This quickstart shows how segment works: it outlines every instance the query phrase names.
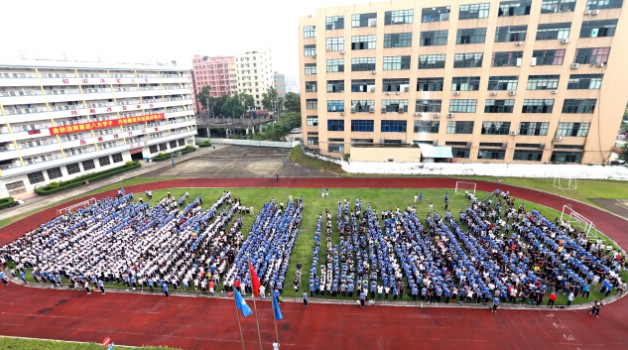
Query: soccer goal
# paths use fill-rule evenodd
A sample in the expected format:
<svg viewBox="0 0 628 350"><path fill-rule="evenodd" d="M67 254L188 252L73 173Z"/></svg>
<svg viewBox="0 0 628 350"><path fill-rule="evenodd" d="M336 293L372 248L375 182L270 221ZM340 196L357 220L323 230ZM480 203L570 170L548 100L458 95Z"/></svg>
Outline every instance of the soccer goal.
<svg viewBox="0 0 628 350"><path fill-rule="evenodd" d="M553 187L557 188L558 189L573 190L577 190L577 179L573 178L563 178L555 177L553 183Z"/></svg>
<svg viewBox="0 0 628 350"><path fill-rule="evenodd" d="M90 198L90 199L77 203L67 207L63 208L57 210L57 215L64 215L77 209L79 209L87 207L93 205L97 203L97 200L94 198Z"/></svg>
<svg viewBox="0 0 628 350"><path fill-rule="evenodd" d="M476 189L477 183L474 182L456 181L455 192L455 194L460 194L464 195L466 191L467 192L472 193L474 196L476 193Z"/></svg>
<svg viewBox="0 0 628 350"><path fill-rule="evenodd" d="M599 238L598 232L595 228L595 226L592 221L576 211L569 205L564 205L562 209L560 220L563 222L568 223L572 227L580 231L585 233L588 239L595 239Z"/></svg>

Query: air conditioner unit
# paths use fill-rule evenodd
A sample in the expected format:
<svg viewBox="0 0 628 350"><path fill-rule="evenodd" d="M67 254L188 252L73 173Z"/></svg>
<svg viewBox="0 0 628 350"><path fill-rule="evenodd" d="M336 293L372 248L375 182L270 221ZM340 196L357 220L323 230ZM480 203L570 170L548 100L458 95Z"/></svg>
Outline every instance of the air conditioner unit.
<svg viewBox="0 0 628 350"><path fill-rule="evenodd" d="M565 38L563 38L562 40L561 38L561 43L563 44L567 44L569 43L569 39Z"/></svg>
<svg viewBox="0 0 628 350"><path fill-rule="evenodd" d="M438 146L438 141L436 140L435 139L432 143L433 146Z"/></svg>
<svg viewBox="0 0 628 350"><path fill-rule="evenodd" d="M539 149L545 149L546 144L545 143L541 143L540 145L539 143Z"/></svg>
<svg viewBox="0 0 628 350"><path fill-rule="evenodd" d="M454 94L456 96L460 95L460 92L459 91L455 91Z"/></svg>
<svg viewBox="0 0 628 350"><path fill-rule="evenodd" d="M371 73L373 74L376 74L376 71L374 70L373 69Z"/></svg>
<svg viewBox="0 0 628 350"><path fill-rule="evenodd" d="M374 106L370 106L369 108L369 112L372 113L374 113L375 109L375 107Z"/></svg>
<svg viewBox="0 0 628 350"><path fill-rule="evenodd" d="M498 93L494 91L489 94L492 96L496 96L497 94Z"/></svg>
<svg viewBox="0 0 628 350"><path fill-rule="evenodd" d="M390 95L390 94L389 90L387 93L386 91L386 95Z"/></svg>
<svg viewBox="0 0 628 350"><path fill-rule="evenodd" d="M381 113L386 113L387 112L387 108L386 107L382 107L381 109Z"/></svg>
<svg viewBox="0 0 628 350"><path fill-rule="evenodd" d="M345 55L343 54L345 53L343 49L341 52L340 50L340 54L343 55Z"/></svg>
<svg viewBox="0 0 628 350"><path fill-rule="evenodd" d="M328 46L326 47L327 51L332 51L332 46Z"/></svg>
<svg viewBox="0 0 628 350"><path fill-rule="evenodd" d="M369 87L369 92L375 92L375 87L371 87L370 89Z"/></svg>
<svg viewBox="0 0 628 350"><path fill-rule="evenodd" d="M414 116L422 116L422 113L418 112L416 112L415 111Z"/></svg>
<svg viewBox="0 0 628 350"><path fill-rule="evenodd" d="M340 115L343 116L346 114L344 112L340 112Z"/></svg>
<svg viewBox="0 0 628 350"><path fill-rule="evenodd" d="M591 15L598 15L599 14L599 10L592 10L591 13Z"/></svg>
<svg viewBox="0 0 628 350"><path fill-rule="evenodd" d="M516 90L511 90L510 92L509 90L509 95L512 96L516 95Z"/></svg>
<svg viewBox="0 0 628 350"><path fill-rule="evenodd" d="M508 144L509 143L502 143L501 148L507 148Z"/></svg>
<svg viewBox="0 0 628 350"><path fill-rule="evenodd" d="M433 116L435 118L439 118L440 116L440 114L438 113L434 113Z"/></svg>
<svg viewBox="0 0 628 350"><path fill-rule="evenodd" d="M591 10L586 10L584 13L584 15L590 15L591 14Z"/></svg>
<svg viewBox="0 0 628 350"><path fill-rule="evenodd" d="M512 136L516 136L517 135L517 131L513 131L515 130L511 131L510 132L511 137Z"/></svg>
<svg viewBox="0 0 628 350"><path fill-rule="evenodd" d="M351 107L351 113L356 113L356 108L355 107Z"/></svg>
<svg viewBox="0 0 628 350"><path fill-rule="evenodd" d="M404 87L404 92L409 92L409 87Z"/></svg>
<svg viewBox="0 0 628 350"><path fill-rule="evenodd" d="M571 65L571 69L578 69L579 67L579 63L574 63Z"/></svg>
<svg viewBox="0 0 628 350"><path fill-rule="evenodd" d="M312 58L316 58L318 56L316 54L312 54L311 56Z"/></svg>
<svg viewBox="0 0 628 350"><path fill-rule="evenodd" d="M558 90L552 90L552 94L557 94Z"/></svg>
<svg viewBox="0 0 628 350"><path fill-rule="evenodd" d="M562 139L562 136L557 136L555 139L556 142L558 142L562 141L563 137Z"/></svg>
<svg viewBox="0 0 628 350"><path fill-rule="evenodd" d="M447 117L449 118L453 118L454 117L454 113L448 113Z"/></svg>
<svg viewBox="0 0 628 350"><path fill-rule="evenodd" d="M524 43L521 41L517 41L516 44L516 46L520 46Z"/></svg>
<svg viewBox="0 0 628 350"><path fill-rule="evenodd" d="M401 93L398 91L397 90L396 95L399 95Z"/></svg>
<svg viewBox="0 0 628 350"><path fill-rule="evenodd" d="M597 67L604 67L605 65L605 63L599 63L598 62Z"/></svg>
<svg viewBox="0 0 628 350"><path fill-rule="evenodd" d="M368 19L368 26L371 27L375 27L377 22L377 19L375 18L372 18Z"/></svg>

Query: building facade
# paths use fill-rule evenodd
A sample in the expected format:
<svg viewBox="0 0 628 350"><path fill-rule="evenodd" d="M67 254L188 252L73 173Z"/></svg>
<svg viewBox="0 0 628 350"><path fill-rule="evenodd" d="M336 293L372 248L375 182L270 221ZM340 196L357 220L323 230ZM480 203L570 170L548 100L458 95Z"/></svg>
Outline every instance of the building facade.
<svg viewBox="0 0 628 350"><path fill-rule="evenodd" d="M274 76L274 85L276 90L279 97L284 98L285 98L286 92L286 78L285 74L281 74L275 71Z"/></svg>
<svg viewBox="0 0 628 350"><path fill-rule="evenodd" d="M86 174L124 165L128 161L154 157L160 152L170 152L195 143L196 127L191 72L174 66L110 65L95 63L38 60L0 63L0 112L3 118L0 122L0 197L18 195L29 192L52 181L63 181Z"/></svg>
<svg viewBox="0 0 628 350"><path fill-rule="evenodd" d="M263 109L262 100L262 94L267 92L269 87L274 86L274 75L272 67L272 59L270 49L261 49L263 50L248 51L243 54L236 56L236 72L238 92L247 94L253 96L255 103L254 109L258 110Z"/></svg>
<svg viewBox="0 0 628 350"><path fill-rule="evenodd" d="M392 155L397 147L424 144L452 147L454 161L590 163L598 164L608 162L628 97L624 84L628 77L628 70L621 66L622 57L628 57L627 15L622 13L623 0L426 0L422 1L394 0L395 1L318 9L315 16L299 17L300 80L304 145L323 154L338 157L351 152L352 145L362 147L387 146Z"/></svg>
<svg viewBox="0 0 628 350"><path fill-rule="evenodd" d="M235 60L234 56L220 56L214 57L195 55L193 59L193 80L195 96L206 86L210 86L210 97L232 96L238 92L236 75ZM201 101L196 102L197 111L206 110L206 105L200 106Z"/></svg>

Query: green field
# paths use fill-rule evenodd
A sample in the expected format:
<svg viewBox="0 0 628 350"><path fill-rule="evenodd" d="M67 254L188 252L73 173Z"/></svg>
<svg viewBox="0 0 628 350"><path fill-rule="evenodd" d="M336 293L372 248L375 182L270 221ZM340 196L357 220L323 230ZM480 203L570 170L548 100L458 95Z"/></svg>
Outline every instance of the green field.
<svg viewBox="0 0 628 350"><path fill-rule="evenodd" d="M94 343L83 343L34 339L16 338L4 337L0 336L0 349L7 350L19 349L20 350L101 350L105 349L102 344ZM117 343L115 349L131 349L154 350L172 350L175 348L159 347L132 347L117 345Z"/></svg>

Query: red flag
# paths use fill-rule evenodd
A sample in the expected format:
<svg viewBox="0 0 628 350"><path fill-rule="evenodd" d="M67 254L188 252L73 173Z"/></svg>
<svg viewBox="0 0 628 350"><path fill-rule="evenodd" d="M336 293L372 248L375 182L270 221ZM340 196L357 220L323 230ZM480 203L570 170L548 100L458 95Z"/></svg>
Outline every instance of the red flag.
<svg viewBox="0 0 628 350"><path fill-rule="evenodd" d="M259 296L259 288L261 284L259 279L255 271L251 262L249 260L249 266L252 284L253 292L256 298L260 297Z"/></svg>

